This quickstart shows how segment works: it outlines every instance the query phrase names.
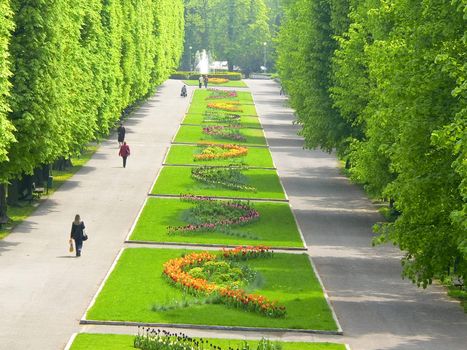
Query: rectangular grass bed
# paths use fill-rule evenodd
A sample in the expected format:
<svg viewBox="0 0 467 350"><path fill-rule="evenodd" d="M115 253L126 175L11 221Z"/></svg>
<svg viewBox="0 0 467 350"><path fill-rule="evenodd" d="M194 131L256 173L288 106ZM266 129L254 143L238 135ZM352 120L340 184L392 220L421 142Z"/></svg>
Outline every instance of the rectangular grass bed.
<svg viewBox="0 0 467 350"><path fill-rule="evenodd" d="M212 88L221 87L247 87L246 83L240 80L236 81L232 80L225 83L219 84L213 84L208 82L208 87L214 87ZM191 86L197 86L199 85L199 81L197 80L184 80L184 84ZM203 87L204 89L204 84Z"/></svg>
<svg viewBox="0 0 467 350"><path fill-rule="evenodd" d="M136 336L131 335L113 334L102 334L80 333L76 337L71 347L71 350L128 350L135 349L133 346L133 341ZM341 344L325 343L284 342L278 342L280 345L282 350L345 350L345 346ZM219 347L223 350L227 350L231 347L234 349L241 349L240 345L242 345L244 341L239 339L225 339L203 338L211 344ZM259 341L249 340L248 343L252 350L256 350Z"/></svg>
<svg viewBox="0 0 467 350"><path fill-rule="evenodd" d="M189 114L184 117L183 124L188 124L205 125L203 126L210 125L227 125L229 122L220 122L210 119L205 116L201 114ZM234 122L239 124L245 128L262 128L258 117L240 116L242 117Z"/></svg>
<svg viewBox="0 0 467 350"><path fill-rule="evenodd" d="M203 152L207 152L212 150L223 153L228 152L228 149L223 149L206 146L196 146L172 145L165 161L168 164L185 164L208 165L218 165L241 164L258 167L270 168L274 167L272 160L271 154L268 148L257 148L244 146L248 152L246 156L238 157L231 157L222 159L202 160L193 158Z"/></svg>
<svg viewBox="0 0 467 350"><path fill-rule="evenodd" d="M227 90L213 86L206 89L199 89L195 90L192 99L192 103L202 103L216 101L241 101L242 103L251 104L253 103L253 98L250 92L246 91L238 91L231 89ZM236 97L220 98L219 97L215 98L208 98L213 95L213 90L221 90L234 92L238 95Z"/></svg>
<svg viewBox="0 0 467 350"><path fill-rule="evenodd" d="M185 243L212 244L241 245L264 245L274 247L288 247L303 248L303 243L289 205L285 203L255 202L249 204L253 209L258 211L260 215L256 221L243 225L233 225L228 229L221 227L214 231L176 232L168 233L168 226L184 226L193 222L190 216L190 209L195 207L195 204L177 199L155 198L148 198L129 240L143 241Z"/></svg>
<svg viewBox="0 0 467 350"><path fill-rule="evenodd" d="M188 143L197 143L201 142L222 143L230 143L260 146L266 146L266 140L264 136L263 130L259 129L249 129L245 128L239 129L242 136L245 137L245 140L234 140L220 136L214 135L208 135L203 133L203 126L182 125L179 130L173 142Z"/></svg>
<svg viewBox="0 0 467 350"><path fill-rule="evenodd" d="M235 190L217 185L207 184L199 181L192 178L191 174L192 168L180 166L164 166L161 171L151 193L161 195L172 195L189 194L222 197L245 198L278 199L285 199L285 194L279 180L276 170L250 169L242 172L245 178L246 184L256 189L256 191L242 190Z"/></svg>
<svg viewBox="0 0 467 350"><path fill-rule="evenodd" d="M222 100L218 101L214 100L194 99L191 104L188 113L191 114L202 114L208 110L208 106L208 104L213 103L220 102L224 103L226 102L230 102L234 103L236 101L235 99L229 100ZM256 116L257 114L255 106L252 102L246 102L240 101L240 104L236 105L232 105L232 107L237 107L241 110L235 111L230 111L222 109L209 109L212 111L216 111L234 113L238 114L242 116Z"/></svg>
<svg viewBox="0 0 467 350"><path fill-rule="evenodd" d="M103 288L86 315L86 320L104 320L155 323L258 327L263 328L285 328L301 330L322 330L335 331L337 327L317 279L306 254L294 254L274 253L273 257L254 258L237 264L248 266L256 275L253 285L247 288L247 292L263 296L284 306L287 313L283 318L269 317L259 313L219 303L213 304L201 296L197 297L183 292L180 287L169 282L163 273L164 264L170 260L179 258L184 254L190 254L196 252L191 250L170 249L130 248L125 249ZM216 252L210 254L222 254L222 251Z"/></svg>

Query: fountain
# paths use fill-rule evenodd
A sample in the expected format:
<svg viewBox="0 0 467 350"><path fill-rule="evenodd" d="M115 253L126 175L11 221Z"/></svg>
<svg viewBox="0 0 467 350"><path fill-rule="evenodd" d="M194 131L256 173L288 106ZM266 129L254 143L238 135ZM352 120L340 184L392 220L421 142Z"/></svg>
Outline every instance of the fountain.
<svg viewBox="0 0 467 350"><path fill-rule="evenodd" d="M195 68L199 73L204 75L209 73L209 58L208 54L204 48L201 52L197 51L195 55Z"/></svg>

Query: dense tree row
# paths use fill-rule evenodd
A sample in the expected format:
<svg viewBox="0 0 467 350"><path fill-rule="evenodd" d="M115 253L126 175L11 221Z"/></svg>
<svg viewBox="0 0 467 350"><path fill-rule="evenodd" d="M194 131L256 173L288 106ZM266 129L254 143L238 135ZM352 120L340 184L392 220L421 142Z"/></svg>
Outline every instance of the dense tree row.
<svg viewBox="0 0 467 350"><path fill-rule="evenodd" d="M186 28L183 65L185 69L189 69L190 62L194 65L194 53L203 49L208 50L213 57L220 60L227 60L229 64L229 70L232 70L234 65L240 67L247 75L252 71L258 71L263 62L264 42L270 43L270 36L268 12L264 0L185 0L185 20Z"/></svg>
<svg viewBox="0 0 467 350"><path fill-rule="evenodd" d="M183 0L136 0L132 1L116 0L37 1L33 0L0 0L0 218L5 217L5 185L10 182L10 195L14 194L16 181L31 174L38 168L79 152L85 144L101 135L107 134L125 109L152 92L178 64L183 44Z"/></svg>
<svg viewBox="0 0 467 350"><path fill-rule="evenodd" d="M467 273L467 140L466 75L467 67L466 0L344 0L286 0L285 21L279 36L279 69L283 85L289 93L291 102L303 127L302 133L309 147L320 147L328 151L335 149L346 161L352 177L363 184L374 195L388 200L394 205L395 221L378 226L380 241L391 240L407 253L403 260L404 274L420 285L427 286L435 276L459 275L465 278Z"/></svg>

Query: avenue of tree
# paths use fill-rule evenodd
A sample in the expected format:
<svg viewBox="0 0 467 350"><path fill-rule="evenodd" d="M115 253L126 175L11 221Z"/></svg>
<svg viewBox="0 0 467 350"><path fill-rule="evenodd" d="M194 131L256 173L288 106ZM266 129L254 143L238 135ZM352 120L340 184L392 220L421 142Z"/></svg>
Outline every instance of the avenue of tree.
<svg viewBox="0 0 467 350"><path fill-rule="evenodd" d="M282 83L289 94L291 105L296 110L308 148L319 147L328 151L335 149L344 160L353 179L363 184L372 195L389 200L393 207L394 221L376 226L380 241L392 241L406 253L403 262L403 273L419 285L427 286L434 278L451 274L465 278L467 273L467 112L466 106L467 38L467 0L284 0L285 13L278 40L279 57L277 64Z"/></svg>
<svg viewBox="0 0 467 350"><path fill-rule="evenodd" d="M0 221L6 221L5 195L7 184L10 183L10 194L15 190L12 184L61 158L66 158L79 153L88 142L108 133L126 109L153 92L178 64L183 46L184 25L182 0L83 0L71 1L0 0Z"/></svg>

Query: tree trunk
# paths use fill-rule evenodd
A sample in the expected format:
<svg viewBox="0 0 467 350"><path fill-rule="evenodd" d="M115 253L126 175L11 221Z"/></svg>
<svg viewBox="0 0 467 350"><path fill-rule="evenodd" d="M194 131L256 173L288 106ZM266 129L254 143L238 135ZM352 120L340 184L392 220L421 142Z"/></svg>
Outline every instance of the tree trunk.
<svg viewBox="0 0 467 350"><path fill-rule="evenodd" d="M15 205L18 203L19 199L19 181L16 179L15 179L11 181L9 186L8 187L7 205Z"/></svg>
<svg viewBox="0 0 467 350"><path fill-rule="evenodd" d="M6 198L7 194L7 185L5 184L0 184L0 224L4 224L8 222L9 221L9 217L7 215L7 202Z"/></svg>

